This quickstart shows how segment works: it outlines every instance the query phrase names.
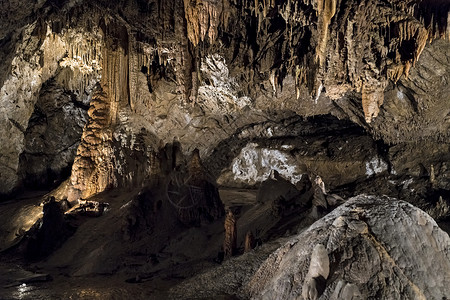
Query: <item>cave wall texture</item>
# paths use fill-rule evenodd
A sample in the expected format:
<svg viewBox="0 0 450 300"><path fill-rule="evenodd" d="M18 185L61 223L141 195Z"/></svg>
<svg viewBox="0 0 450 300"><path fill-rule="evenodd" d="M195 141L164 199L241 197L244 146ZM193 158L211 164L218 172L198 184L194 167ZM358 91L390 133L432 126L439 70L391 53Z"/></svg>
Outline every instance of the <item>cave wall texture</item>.
<svg viewBox="0 0 450 300"><path fill-rule="evenodd" d="M185 154L197 148L205 161L226 142L264 136L269 138L293 116L308 117L327 114L350 121L364 129L375 139L391 145L419 143L437 160L436 176L447 176L446 157L440 154L449 152L450 120L450 26L450 2L443 0L251 0L160 0L98 1L66 0L32 1L2 0L0 15L0 194L6 197L26 186L55 184L70 174L66 193L70 200L86 197L111 187L140 186L162 170L158 158L164 145L179 141ZM421 148L405 153L390 152L399 156L413 155ZM450 184L448 179L441 179L443 187ZM400 163L395 171L406 170ZM242 143L236 154L247 145Z"/></svg>

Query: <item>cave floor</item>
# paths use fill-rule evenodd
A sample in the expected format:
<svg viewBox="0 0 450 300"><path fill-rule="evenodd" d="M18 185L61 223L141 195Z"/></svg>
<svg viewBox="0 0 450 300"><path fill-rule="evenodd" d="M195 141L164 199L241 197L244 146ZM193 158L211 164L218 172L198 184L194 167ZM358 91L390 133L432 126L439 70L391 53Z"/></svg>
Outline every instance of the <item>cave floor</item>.
<svg viewBox="0 0 450 300"><path fill-rule="evenodd" d="M110 236L115 236L120 229L118 222L113 222L121 215L120 208L127 203L130 193L112 192L102 196L112 204L106 214L98 218L88 218L82 222L76 233L65 242L63 246L44 260L34 263L26 263L15 255L21 236L28 228L21 227L21 222L26 219L30 227L42 214L39 204L42 200L42 193L30 196L20 201L2 204L0 208L2 215L7 216L9 227L2 226L1 230L10 232L9 240L2 240L2 249L9 248L5 255L0 256L0 299L127 299L131 298L142 299L166 299L168 290L182 281L208 269L218 266L217 256L222 244L224 231L223 218L207 226L189 228L178 234L158 253L151 254L152 259L143 253L148 249L141 245L149 242L149 236L129 247L126 253L115 252L115 244L106 245L105 240ZM285 231L275 233L272 227L280 220L267 217L270 212L270 204L256 203L257 189L220 189L220 195L225 207L231 209L236 214L238 235L238 251L242 253L244 240L246 232L259 226L259 235L266 233L266 239L283 235ZM102 255L101 261L106 261L108 265L104 268L97 266L95 261L88 258L92 249L102 249L109 246L110 256L120 256L120 264L106 255ZM84 269L80 271L78 260L82 260L84 265L90 266L97 271L92 273ZM267 255L278 245L278 242L261 252ZM87 240L90 244L83 254L76 251L82 250ZM108 232L103 232L106 223L117 225L108 225ZM50 275L36 278L36 274ZM233 299L224 294L223 299ZM151 260L155 257L157 262ZM222 299L219 294L217 299Z"/></svg>
<svg viewBox="0 0 450 300"><path fill-rule="evenodd" d="M2 237L0 249L10 248L0 255L0 299L160 299L177 298L170 294L170 290L185 280L220 265L217 260L223 242L224 230L224 217L206 226L178 229L171 224L162 222L155 227L161 229L159 233L149 232L144 233L135 241L124 241L121 235L123 214L123 209L139 191L111 191L97 196L97 200L110 203L109 210L102 216L97 218L87 217L77 220L79 225L77 231L61 247L45 259L34 263L25 262L15 253L20 247L21 237L41 215L42 209L39 205L43 198L43 192L28 194L18 201L4 203L0 205L0 214L6 218L1 224ZM257 201L258 190L254 189L220 188L219 193L226 208L232 210L236 217L238 237L238 256L229 260L226 264L248 264L256 267L273 251L279 246L285 237L299 232L314 222L309 216L309 210L299 211L282 218L273 216L272 203L262 203ZM249 230L259 237L257 250L246 254L245 260L241 258L245 236ZM449 233L450 227L449 222L440 222L440 227ZM234 299L231 295L217 295L216 299Z"/></svg>

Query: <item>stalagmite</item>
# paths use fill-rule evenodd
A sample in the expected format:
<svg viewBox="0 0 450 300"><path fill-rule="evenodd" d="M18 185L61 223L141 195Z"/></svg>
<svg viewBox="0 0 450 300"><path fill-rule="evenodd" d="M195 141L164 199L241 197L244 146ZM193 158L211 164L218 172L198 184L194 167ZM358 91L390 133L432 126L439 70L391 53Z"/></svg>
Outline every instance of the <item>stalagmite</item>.
<svg viewBox="0 0 450 300"><path fill-rule="evenodd" d="M253 235L251 231L248 231L246 234L245 238L244 249L244 253L250 252L255 246L255 240Z"/></svg>
<svg viewBox="0 0 450 300"><path fill-rule="evenodd" d="M87 198L96 193L103 191L108 187L116 185L113 173L114 167L112 161L112 151L110 143L112 137L106 128L110 125L109 108L109 100L107 94L100 87L93 98L88 113L90 118L83 133L82 139L72 168L71 181L71 188L67 199L72 203L81 198Z"/></svg>
<svg viewBox="0 0 450 300"><path fill-rule="evenodd" d="M102 60L103 64L101 81L98 86L96 92L91 101L88 113L89 119L83 133L73 166L70 180L71 184L68 197L69 202L74 202L81 197L86 198L94 194L119 185L113 146L113 129L117 122L119 102L129 103L129 86L127 49L128 45L123 44L128 41L126 29L117 24L107 26L117 26L117 36L108 36L108 29L103 33L107 47L103 47Z"/></svg>
<svg viewBox="0 0 450 300"><path fill-rule="evenodd" d="M225 237L223 247L224 254L225 258L228 258L232 256L236 253L237 239L237 230L235 217L232 211L230 210L229 210L226 216L224 227L225 227Z"/></svg>
<svg viewBox="0 0 450 300"><path fill-rule="evenodd" d="M198 149L194 149L191 159L188 166L189 174L191 178L190 183L193 184L199 185L204 181L206 177L204 168L201 162L199 150Z"/></svg>
<svg viewBox="0 0 450 300"><path fill-rule="evenodd" d="M434 185L435 183L436 178L435 177L435 172L434 167L432 164L430 167L430 181L431 185Z"/></svg>
<svg viewBox="0 0 450 300"><path fill-rule="evenodd" d="M386 83L378 81L374 79L369 79L363 82L362 91L362 104L364 112L366 122L371 124L372 119L378 116L380 106L384 103L384 91Z"/></svg>

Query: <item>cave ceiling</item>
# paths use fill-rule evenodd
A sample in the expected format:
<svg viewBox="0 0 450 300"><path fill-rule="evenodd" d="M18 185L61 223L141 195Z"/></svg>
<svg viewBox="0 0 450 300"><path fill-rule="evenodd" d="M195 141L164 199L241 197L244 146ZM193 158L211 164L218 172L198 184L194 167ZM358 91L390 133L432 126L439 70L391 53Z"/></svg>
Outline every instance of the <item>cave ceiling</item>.
<svg viewBox="0 0 450 300"><path fill-rule="evenodd" d="M178 142L186 154L198 148L202 157L207 158L220 151L218 147L250 130L248 141L261 136L272 137L272 132L296 116L304 118L327 115L356 124L374 139L390 145L402 143L447 143L450 135L450 51L449 2L444 0L305 0L299 1L261 0L233 0L29 1L3 1L0 16L0 129L0 193L6 196L26 183L40 184L70 175L68 193L73 199L94 194L109 187L140 183L156 172L155 154L166 144Z"/></svg>

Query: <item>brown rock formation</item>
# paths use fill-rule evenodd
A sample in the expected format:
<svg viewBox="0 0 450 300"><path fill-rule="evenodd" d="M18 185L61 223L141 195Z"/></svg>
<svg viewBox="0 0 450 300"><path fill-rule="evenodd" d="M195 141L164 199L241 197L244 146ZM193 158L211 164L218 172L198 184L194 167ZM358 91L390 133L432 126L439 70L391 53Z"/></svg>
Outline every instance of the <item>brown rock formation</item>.
<svg viewBox="0 0 450 300"><path fill-rule="evenodd" d="M319 32L320 32L318 44L316 48L316 59L321 67L325 62L325 55L328 39L328 34L330 22L333 16L335 15L336 11L337 0L317 0L317 14L319 18Z"/></svg>
<svg viewBox="0 0 450 300"><path fill-rule="evenodd" d="M187 22L187 34L189 39L194 46L196 46L201 42L205 41L206 36L208 37L210 43L214 43L218 34L219 23L223 23L224 26L227 27L228 19L228 14L225 7L228 5L228 1L202 0L198 0L192 1L188 0L184 0L185 17Z"/></svg>
<svg viewBox="0 0 450 300"><path fill-rule="evenodd" d="M225 228L225 236L223 246L224 256L225 258L229 258L236 254L237 242L237 232L236 221L233 213L230 209L226 215L224 226Z"/></svg>
<svg viewBox="0 0 450 300"><path fill-rule="evenodd" d="M73 202L81 198L86 198L96 193L103 191L109 187L117 186L113 171L114 166L111 143L112 138L109 100L105 92L99 87L91 102L90 108L88 112L89 116L89 120L82 135L82 140L77 153L72 171L71 180L72 188L69 194L69 201Z"/></svg>
<svg viewBox="0 0 450 300"><path fill-rule="evenodd" d="M244 253L249 252L255 247L255 240L252 232L250 231L249 230L246 234L245 238L244 247Z"/></svg>

